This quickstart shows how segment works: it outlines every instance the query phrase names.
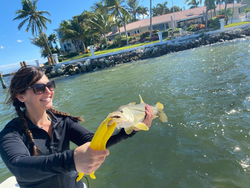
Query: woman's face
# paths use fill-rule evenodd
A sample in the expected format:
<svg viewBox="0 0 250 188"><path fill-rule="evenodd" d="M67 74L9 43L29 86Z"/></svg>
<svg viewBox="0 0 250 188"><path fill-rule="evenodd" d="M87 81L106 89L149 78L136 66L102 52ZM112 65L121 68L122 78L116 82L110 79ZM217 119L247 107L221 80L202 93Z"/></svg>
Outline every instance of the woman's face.
<svg viewBox="0 0 250 188"><path fill-rule="evenodd" d="M52 102L54 94L54 91L50 91L47 86L46 88L45 86L45 92L39 95L38 95L34 93L33 88L28 89L21 97L23 97L23 100L21 100L17 97L19 100L24 102L27 110L28 110L28 112L44 111L51 108L52 106ZM48 78L44 75L40 80L35 83L36 84L46 84L49 82Z"/></svg>

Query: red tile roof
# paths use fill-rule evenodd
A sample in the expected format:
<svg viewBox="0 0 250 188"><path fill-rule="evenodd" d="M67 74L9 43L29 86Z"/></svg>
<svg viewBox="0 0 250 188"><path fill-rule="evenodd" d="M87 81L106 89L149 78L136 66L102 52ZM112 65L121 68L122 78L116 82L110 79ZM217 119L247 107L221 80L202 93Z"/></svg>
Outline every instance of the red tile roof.
<svg viewBox="0 0 250 188"><path fill-rule="evenodd" d="M184 20L193 19L197 17L201 17L203 16L203 12L206 12L206 6L202 6L204 7L200 7L186 10L177 12L175 12L175 15L172 13L167 14L158 16L152 17L152 25L158 25L156 24L171 22L171 15L174 20L174 15L176 21ZM126 30L129 31L146 27L149 27L150 25L150 18L146 18L148 19L145 19L130 23L126 25ZM216 11L218 11L225 8L225 4L220 4L222 5L217 5ZM237 3L236 4L235 2L234 7L241 7L245 6L245 4ZM109 33L108 36L111 35L116 35L119 31L115 32L117 33ZM120 27L120 32L125 32L124 31L124 27ZM227 8L233 7L233 4L229 4L228 3Z"/></svg>

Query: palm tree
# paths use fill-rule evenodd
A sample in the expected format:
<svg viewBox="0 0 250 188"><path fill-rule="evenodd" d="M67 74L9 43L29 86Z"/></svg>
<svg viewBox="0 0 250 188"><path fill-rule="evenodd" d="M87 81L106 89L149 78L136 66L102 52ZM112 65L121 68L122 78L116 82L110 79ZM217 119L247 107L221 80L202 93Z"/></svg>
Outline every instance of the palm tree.
<svg viewBox="0 0 250 188"><path fill-rule="evenodd" d="M46 44L46 40L49 41L48 40L47 36L44 32L43 35L45 36L38 35L40 36L34 36L34 38L28 38L30 39L32 44L40 48L41 48L41 57L44 57L45 58L50 56L50 53L48 48ZM45 41L44 38L46 39Z"/></svg>
<svg viewBox="0 0 250 188"><path fill-rule="evenodd" d="M75 46L77 51L79 51L80 44L82 44L85 51L86 48L84 42L84 38L87 36L90 29L86 24L78 21L80 20L76 17L72 20L70 20L69 25L67 25L65 30L61 31L63 32L62 42L64 42L66 40L71 39Z"/></svg>
<svg viewBox="0 0 250 188"><path fill-rule="evenodd" d="M103 35L105 39L106 45L108 48L108 44L107 40L106 35L110 30L111 26L111 23L108 15L106 14L102 15L104 14L97 14L99 13L95 14L95 16L88 20L90 24L97 28L102 35Z"/></svg>
<svg viewBox="0 0 250 188"><path fill-rule="evenodd" d="M106 12L104 2L104 0L100 0L99 2L95 2L93 6L89 7L91 8L89 9L96 13L103 14Z"/></svg>
<svg viewBox="0 0 250 188"><path fill-rule="evenodd" d="M138 10L139 4L139 0L127 0L128 8L128 12L131 13L132 17L133 15L133 21L136 21L136 13L137 15L139 8Z"/></svg>
<svg viewBox="0 0 250 188"><path fill-rule="evenodd" d="M195 0L191 0L190 4L189 2L188 5L189 7L191 5L190 9L195 8L197 8L199 6L200 2L198 0L198 2Z"/></svg>
<svg viewBox="0 0 250 188"><path fill-rule="evenodd" d="M113 25L117 27L119 31L119 35L121 35L120 31L120 27L122 27L122 22L120 18L116 18L118 19L114 19L112 24L111 27Z"/></svg>
<svg viewBox="0 0 250 188"><path fill-rule="evenodd" d="M144 16L146 15L149 16L148 12L148 8L143 6L138 6L138 13L140 16L141 14L144 20Z"/></svg>
<svg viewBox="0 0 250 188"><path fill-rule="evenodd" d="M36 2L37 4L38 0L32 0L34 1L28 0L22 0L21 3L22 5L22 9L16 11L15 14L15 15L19 15L12 20L15 20L24 19L18 26L18 30L20 30L26 22L28 22L27 29L26 27L26 32L28 32L30 28L33 36L37 35L37 32L44 38L43 29L47 30L46 23L47 22L51 23L51 20L44 16L42 15L46 14L49 15L51 14L47 11L37 11L37 9ZM45 37L44 40L46 44L49 51L49 55L52 56L52 55L47 41Z"/></svg>
<svg viewBox="0 0 250 188"><path fill-rule="evenodd" d="M61 51L58 47L56 42L59 41L56 34L54 33L53 33L49 35L48 40L49 45L53 48L52 43L55 45L55 49L57 47L59 52L60 52L61 55Z"/></svg>
<svg viewBox="0 0 250 188"><path fill-rule="evenodd" d="M105 2L107 9L110 14L111 17L120 18L122 21L124 28L126 36L127 44L127 45L129 44L128 41L128 37L126 27L126 21L122 18L125 17L130 17L130 15L128 11L126 9L124 5L122 5L124 2L124 0L105 0Z"/></svg>
<svg viewBox="0 0 250 188"><path fill-rule="evenodd" d="M158 3L156 7L158 9L157 12L159 12L160 15L166 14L171 12L170 11L168 7L166 6L168 2L166 1L162 4Z"/></svg>

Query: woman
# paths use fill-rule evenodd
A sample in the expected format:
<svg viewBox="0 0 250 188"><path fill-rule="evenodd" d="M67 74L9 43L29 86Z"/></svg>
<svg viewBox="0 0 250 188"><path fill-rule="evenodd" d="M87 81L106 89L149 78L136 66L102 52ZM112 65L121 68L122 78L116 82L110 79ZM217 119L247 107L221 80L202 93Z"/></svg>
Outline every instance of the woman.
<svg viewBox="0 0 250 188"><path fill-rule="evenodd" d="M21 188L53 188L63 187L66 188L83 188L83 181L75 182L79 172L87 174L97 170L104 161L109 152L108 150L99 150L101 151L92 150L89 146L94 134L90 132L80 125L78 122L83 120L79 117L73 117L66 113L59 112L53 108L52 102L54 94L55 85L54 81L49 81L42 69L31 66L18 70L13 77L9 89L9 98L7 102L15 107L17 117L10 121L0 133L0 154L7 167L16 178L18 183ZM128 136L123 129L117 135L111 136L106 146L109 147L120 141L128 138L134 135L139 130L135 130ZM146 109L146 115L144 122L149 128L154 117L152 109L147 104ZM70 150L70 140L79 147Z"/></svg>

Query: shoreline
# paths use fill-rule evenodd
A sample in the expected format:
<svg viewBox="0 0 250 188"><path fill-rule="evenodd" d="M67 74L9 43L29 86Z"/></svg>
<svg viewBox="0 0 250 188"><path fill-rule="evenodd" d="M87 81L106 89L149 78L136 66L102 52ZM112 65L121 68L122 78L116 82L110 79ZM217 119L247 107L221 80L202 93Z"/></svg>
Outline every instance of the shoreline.
<svg viewBox="0 0 250 188"><path fill-rule="evenodd" d="M247 24L234 27L218 30L208 32L201 34L197 34L185 36L169 40L143 46L137 47L115 52L100 55L96 56L87 57L57 64L58 65L50 65L43 67L48 78L52 78L67 75L72 75L80 73L86 73L110 67L116 66L116 65L150 58L157 57L168 54L173 52L177 52L212 44L219 42L223 42L233 40L239 38L245 38L250 35L250 24ZM9 73L2 76L9 76L13 73Z"/></svg>

